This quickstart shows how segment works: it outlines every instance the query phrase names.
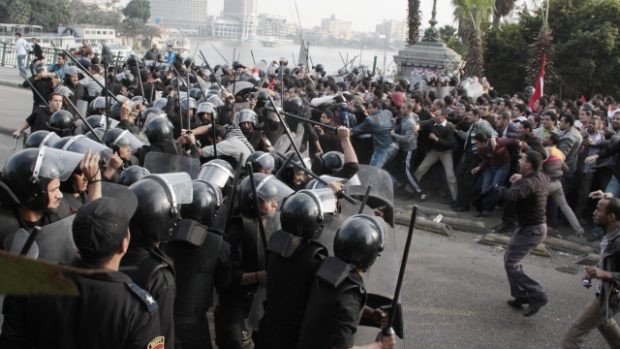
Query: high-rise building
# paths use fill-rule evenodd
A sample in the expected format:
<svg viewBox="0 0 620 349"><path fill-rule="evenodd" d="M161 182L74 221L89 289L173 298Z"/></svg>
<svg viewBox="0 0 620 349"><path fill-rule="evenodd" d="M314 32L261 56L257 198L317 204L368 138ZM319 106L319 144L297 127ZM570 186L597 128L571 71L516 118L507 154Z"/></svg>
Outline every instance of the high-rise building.
<svg viewBox="0 0 620 349"><path fill-rule="evenodd" d="M206 26L207 16L207 0L149 0L151 16L149 23L175 28L199 29Z"/></svg>
<svg viewBox="0 0 620 349"><path fill-rule="evenodd" d="M226 0L224 2L223 17L227 19L231 19L239 22L240 26L240 39L247 39L256 36L257 19L256 12L256 0Z"/></svg>
<svg viewBox="0 0 620 349"><path fill-rule="evenodd" d="M384 35L389 41L406 41L407 29L406 25L404 21L390 20L385 20L380 24L376 24L376 33L380 35Z"/></svg>
<svg viewBox="0 0 620 349"><path fill-rule="evenodd" d="M350 40L352 36L352 22L336 19L334 14L330 18L326 18L321 20L321 29L329 35L330 37L338 39Z"/></svg>

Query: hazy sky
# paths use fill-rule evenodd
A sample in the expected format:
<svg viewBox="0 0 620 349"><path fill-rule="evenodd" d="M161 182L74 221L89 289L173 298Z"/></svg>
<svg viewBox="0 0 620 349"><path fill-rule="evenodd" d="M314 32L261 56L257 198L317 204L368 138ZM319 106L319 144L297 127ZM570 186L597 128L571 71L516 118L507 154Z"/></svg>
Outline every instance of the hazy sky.
<svg viewBox="0 0 620 349"><path fill-rule="evenodd" d="M339 19L351 21L354 31L375 31L375 25L380 23L385 19L405 20L407 15L407 0L402 0L296 0L301 20L302 27L307 28L320 25L321 19L330 17L333 13ZM257 0L258 13L267 13L285 17L297 24L294 0ZM438 25L453 24L453 13L452 0L437 0L437 15ZM428 27L432 9L433 0L421 0L422 28ZM219 15L223 8L224 0L208 0L208 15ZM519 4L526 0L518 0Z"/></svg>

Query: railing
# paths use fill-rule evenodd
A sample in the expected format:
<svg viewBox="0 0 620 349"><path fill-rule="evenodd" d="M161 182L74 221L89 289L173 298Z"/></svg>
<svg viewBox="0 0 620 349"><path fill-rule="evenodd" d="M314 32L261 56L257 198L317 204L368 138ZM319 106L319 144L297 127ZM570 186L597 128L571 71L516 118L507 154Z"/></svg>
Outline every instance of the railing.
<svg viewBox="0 0 620 349"><path fill-rule="evenodd" d="M17 67L17 56L14 43L0 43L0 66L13 67ZM48 65L55 64L57 55L60 51L55 49L49 48L42 48L44 59L45 64ZM28 67L34 57L32 54L28 54L27 57L26 66Z"/></svg>

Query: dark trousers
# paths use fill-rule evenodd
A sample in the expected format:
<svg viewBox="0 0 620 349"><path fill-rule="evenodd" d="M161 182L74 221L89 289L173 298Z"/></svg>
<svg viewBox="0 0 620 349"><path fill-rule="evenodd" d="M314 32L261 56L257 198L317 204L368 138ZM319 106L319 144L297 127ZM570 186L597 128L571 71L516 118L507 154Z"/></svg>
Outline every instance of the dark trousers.
<svg viewBox="0 0 620 349"><path fill-rule="evenodd" d="M233 304L229 305L219 305L216 309L214 315L216 342L218 349L243 349L248 348L252 345L249 331L246 326L245 321L247 315L247 311L243 304Z"/></svg>
<svg viewBox="0 0 620 349"><path fill-rule="evenodd" d="M465 152L462 156L456 170L457 184L457 193L456 204L460 207L469 208L470 201L473 199L472 194L476 191L475 188L479 174L472 175L471 170L479 164L480 160L478 156L470 152Z"/></svg>
<svg viewBox="0 0 620 349"><path fill-rule="evenodd" d="M547 298L542 285L525 274L520 263L524 257L528 255L530 251L545 240L547 231L546 223L538 225L518 227L514 232L504 256L504 265L510 286L511 294L515 299L519 299L533 301L539 301Z"/></svg>
<svg viewBox="0 0 620 349"><path fill-rule="evenodd" d="M210 334L208 320L206 314L202 316L196 316L186 317L188 316L175 315L174 319L175 321L175 338L178 343L177 347L184 349L212 349L213 347Z"/></svg>

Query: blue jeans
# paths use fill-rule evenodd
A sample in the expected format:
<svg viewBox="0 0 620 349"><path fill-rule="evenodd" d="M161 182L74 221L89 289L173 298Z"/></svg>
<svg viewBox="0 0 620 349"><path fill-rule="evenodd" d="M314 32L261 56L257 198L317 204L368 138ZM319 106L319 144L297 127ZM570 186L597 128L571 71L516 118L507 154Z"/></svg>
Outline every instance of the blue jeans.
<svg viewBox="0 0 620 349"><path fill-rule="evenodd" d="M25 62L26 60L26 55L17 55L17 62L20 73L24 78L27 78L27 74Z"/></svg>
<svg viewBox="0 0 620 349"><path fill-rule="evenodd" d="M493 186L497 185L501 185L505 182L510 170L510 164L504 164L506 165L494 166L488 166L483 170L482 175L482 179L481 192L484 193L488 189Z"/></svg>
<svg viewBox="0 0 620 349"><path fill-rule="evenodd" d="M614 195L613 196L617 198L620 197L620 182L618 178L614 175L613 174L605 190L605 192L610 192Z"/></svg>
<svg viewBox="0 0 620 349"><path fill-rule="evenodd" d="M394 143L393 143L385 149L376 149L373 153L369 165L381 168L383 168L385 165L387 163L397 155L398 151L398 146Z"/></svg>

